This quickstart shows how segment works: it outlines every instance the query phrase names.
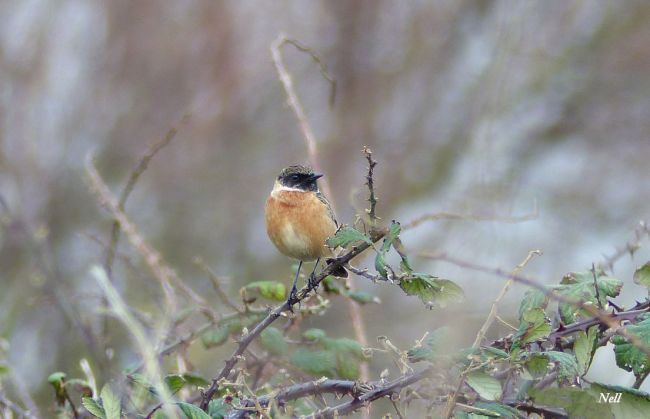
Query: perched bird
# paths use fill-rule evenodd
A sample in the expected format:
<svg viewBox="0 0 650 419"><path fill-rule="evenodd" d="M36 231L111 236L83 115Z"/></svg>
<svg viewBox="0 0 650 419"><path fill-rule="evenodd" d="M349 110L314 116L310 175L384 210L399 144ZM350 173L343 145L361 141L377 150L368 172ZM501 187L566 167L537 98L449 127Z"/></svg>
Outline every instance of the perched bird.
<svg viewBox="0 0 650 419"><path fill-rule="evenodd" d="M307 166L294 165L283 169L275 181L274 185L265 207L265 219L268 236L281 253L292 258L299 260L299 265L289 297L290 302L294 299L297 290L296 285L303 262L317 261L309 278L310 284L313 279L315 271L321 258L329 256L332 251L325 245L326 240L335 234L338 226L334 213L328 201L318 188L317 180L324 175L315 173ZM345 278L348 274L343 267L333 274Z"/></svg>

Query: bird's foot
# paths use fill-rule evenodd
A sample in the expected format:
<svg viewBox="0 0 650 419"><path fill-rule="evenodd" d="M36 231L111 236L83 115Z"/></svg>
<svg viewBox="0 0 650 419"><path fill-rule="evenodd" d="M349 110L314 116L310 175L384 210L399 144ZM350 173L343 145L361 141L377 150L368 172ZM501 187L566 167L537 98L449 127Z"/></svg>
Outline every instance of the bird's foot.
<svg viewBox="0 0 650 419"><path fill-rule="evenodd" d="M319 283L316 281L315 274L316 273L312 272L307 281L309 288L314 290L318 287Z"/></svg>
<svg viewBox="0 0 650 419"><path fill-rule="evenodd" d="M293 286L289 294L287 301L289 307L289 311L293 312L293 305L299 302L297 294L297 290L296 286Z"/></svg>

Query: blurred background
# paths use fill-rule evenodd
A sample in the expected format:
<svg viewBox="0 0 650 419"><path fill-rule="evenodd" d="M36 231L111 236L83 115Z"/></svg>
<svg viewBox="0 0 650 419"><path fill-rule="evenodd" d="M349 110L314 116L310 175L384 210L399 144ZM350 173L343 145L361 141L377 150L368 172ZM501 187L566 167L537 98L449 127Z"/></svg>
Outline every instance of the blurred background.
<svg viewBox="0 0 650 419"><path fill-rule="evenodd" d="M407 222L425 213L449 212L499 218L538 214L530 221L511 223L496 221L439 221L425 223L402 236L416 269L458 281L466 290L467 303L430 311L395 287L355 280L357 286L382 298L383 304L363 307L369 342L383 334L405 349L425 332L447 324L471 342L504 280L414 257L421 250L437 251L490 266L512 269L533 248L545 251L524 272L544 283L557 283L566 272L586 270L632 238L635 226L650 215L650 3L643 1L408 1L275 1L271 2L26 0L0 3L0 195L1 199L0 262L0 354L11 369L2 386L14 399L28 403L27 394L46 412L54 399L45 377L58 369L79 376L79 358L98 364L95 336L102 322L97 284L89 273L90 266L103 263L112 221L90 192L84 174L84 161L89 152L116 196L147 147L177 126L178 136L155 157L134 190L125 210L145 237L192 288L217 305L211 283L191 261L197 255L228 281L226 289L235 298L240 286L253 280L290 278L292 262L278 253L264 232L263 204L281 167L307 161L307 149L272 62L269 47L281 32L311 47L322 59L338 84L335 106L328 106L329 86L309 57L287 46L284 57L317 138L319 163L327 178L339 219L349 224L365 200L363 144L374 150L380 217ZM114 272L115 284L127 302L155 319L163 310L160 287L126 239L121 240ZM643 249L632 258L621 259L614 273L626 283L619 301L628 306L647 294L630 280L635 267L648 260L650 253ZM308 321L308 326L323 327L333 336L353 336L344 301L334 299L326 316ZM138 358L127 333L115 322L109 342L115 353L111 366L115 374ZM592 376L602 381L630 385L634 377L612 365L613 352L602 349ZM232 347L208 352L195 345L196 369L211 377ZM515 285L500 312L512 320L524 288ZM370 363L373 377L382 369L381 362ZM495 327L490 336L504 332Z"/></svg>

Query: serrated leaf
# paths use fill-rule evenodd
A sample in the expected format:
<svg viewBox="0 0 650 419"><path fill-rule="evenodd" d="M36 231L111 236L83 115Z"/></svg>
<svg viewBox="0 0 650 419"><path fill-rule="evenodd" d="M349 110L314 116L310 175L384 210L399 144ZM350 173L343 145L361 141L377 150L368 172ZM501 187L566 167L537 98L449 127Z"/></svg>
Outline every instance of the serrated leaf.
<svg viewBox="0 0 650 419"><path fill-rule="evenodd" d="M311 328L307 330L301 335L307 340L312 341L319 341L325 338L326 336L326 332L321 329L313 328Z"/></svg>
<svg viewBox="0 0 650 419"><path fill-rule="evenodd" d="M100 393L101 402L107 419L119 419L121 415L121 402L119 398L112 390L108 384L105 384Z"/></svg>
<svg viewBox="0 0 650 419"><path fill-rule="evenodd" d="M289 345L285 340L283 334L279 329L273 327L269 327L261 332L260 339L261 344L264 349L272 355L279 356L286 354L289 350Z"/></svg>
<svg viewBox="0 0 650 419"><path fill-rule="evenodd" d="M526 359L525 364L528 371L532 376L536 378L545 375L548 370L549 364L548 358L537 353L532 354Z"/></svg>
<svg viewBox="0 0 650 419"><path fill-rule="evenodd" d="M440 287L439 292L435 293L433 301L439 306L443 308L447 306L450 303L456 303L462 301L464 298L464 292L462 288L454 282L450 280L440 278L435 280L439 287Z"/></svg>
<svg viewBox="0 0 650 419"><path fill-rule="evenodd" d="M379 298L369 293L361 291L355 291L347 293L347 296L353 300L361 304L374 303L380 303L381 301Z"/></svg>
<svg viewBox="0 0 650 419"><path fill-rule="evenodd" d="M222 419L226 418L227 414L229 413L230 409L227 403L222 399L214 399L209 402L208 408L208 415L213 419Z"/></svg>
<svg viewBox="0 0 650 419"><path fill-rule="evenodd" d="M216 328L208 330L201 335L201 340L204 346L207 348L217 347L223 345L228 339L230 333L227 327L220 326Z"/></svg>
<svg viewBox="0 0 650 419"><path fill-rule="evenodd" d="M581 376L587 373L591 362L592 357L596 347L597 331L596 326L589 328L587 332L581 331L576 334L576 339L573 346L573 350L577 360L579 373Z"/></svg>
<svg viewBox="0 0 650 419"><path fill-rule="evenodd" d="M337 364L336 355L331 351L317 350L319 351L311 351L305 348L299 348L292 353L289 359L290 363L310 375L320 377L320 376L333 377L336 372Z"/></svg>
<svg viewBox="0 0 650 419"><path fill-rule="evenodd" d="M466 377L466 382L471 387L484 399L492 401L500 399L502 392L501 383L495 378L481 371L475 371L470 373Z"/></svg>
<svg viewBox="0 0 650 419"><path fill-rule="evenodd" d="M280 301L284 301L286 298L286 286L282 283L275 281L255 281L245 286L244 289L247 292L257 292L263 297L271 300Z"/></svg>
<svg viewBox="0 0 650 419"><path fill-rule="evenodd" d="M611 340L615 345L614 349L617 365L621 368L634 373L638 377L645 374L650 371L650 363L645 353L628 341L622 336L614 336ZM646 314L639 323L627 326L626 329L629 333L636 335L646 346L650 346L650 315Z"/></svg>
<svg viewBox="0 0 650 419"><path fill-rule="evenodd" d="M517 419L521 417L521 415L518 410L510 406L499 403L485 402L481 401L477 401L473 406L482 409L487 410L496 414L500 417L506 419Z"/></svg>
<svg viewBox="0 0 650 419"><path fill-rule="evenodd" d="M633 276L633 279L635 283L642 285L650 289L650 262L648 262L641 266L642 267L637 268Z"/></svg>
<svg viewBox="0 0 650 419"><path fill-rule="evenodd" d="M193 373L184 373L182 376L188 385L191 385L199 387L205 387L209 385L210 383L207 379L203 377Z"/></svg>
<svg viewBox="0 0 650 419"><path fill-rule="evenodd" d="M548 303L548 298L545 293L540 290L536 289L529 289L524 295L520 305L519 312L519 317L521 321L524 313L534 309L545 309Z"/></svg>
<svg viewBox="0 0 650 419"><path fill-rule="evenodd" d="M166 384L169 389L171 394L174 394L183 388L186 382L182 375L172 374L165 376L164 380Z"/></svg>
<svg viewBox="0 0 650 419"><path fill-rule="evenodd" d="M419 344L407 351L407 358L409 362L432 361L439 359L444 352L448 337L448 327L442 327L428 334Z"/></svg>
<svg viewBox="0 0 650 419"><path fill-rule="evenodd" d="M101 419L106 419L106 415L101 405L94 399L90 397L82 397L82 404L86 410L94 416Z"/></svg>
<svg viewBox="0 0 650 419"><path fill-rule="evenodd" d="M594 281L594 273L590 271L567 274L562 280L560 285L555 288L558 293L563 296L572 299L595 304L599 303L604 307L607 303L606 297L615 297L619 294L623 284L616 278L605 276L602 271L596 272L596 281ZM577 317L589 317L591 314L571 304L560 302L559 307L560 316L565 325L576 321ZM599 301L596 301L596 294L595 283L597 283L599 291Z"/></svg>
<svg viewBox="0 0 650 419"><path fill-rule="evenodd" d="M336 370L338 376L342 379L353 380L357 380L360 375L359 360L354 358L349 354L342 353L338 352L340 353L336 353L336 359L337 363Z"/></svg>
<svg viewBox="0 0 650 419"><path fill-rule="evenodd" d="M541 390L533 388L529 389L529 394L537 404L563 408L567 412L569 417L573 419L589 419L593 418L604 419L615 419L608 404L598 403L596 398L585 390L571 387L564 387L562 388L548 388Z"/></svg>
<svg viewBox="0 0 650 419"><path fill-rule="evenodd" d="M175 403L180 407L181 410L184 414L187 419L213 419L209 415L198 407L194 405L188 403L182 402Z"/></svg>
<svg viewBox="0 0 650 419"><path fill-rule="evenodd" d="M550 321L546 318L544 310L540 308L536 308L523 312L521 322L518 330L514 337L515 340L519 340L524 344L547 338L551 331Z"/></svg>
<svg viewBox="0 0 650 419"><path fill-rule="evenodd" d="M337 247L341 247L346 248L351 244L358 242L365 242L369 244L373 244L371 240L361 232L352 227L346 226L338 230L334 236L327 239L326 243L329 247L333 249Z"/></svg>
<svg viewBox="0 0 650 419"><path fill-rule="evenodd" d="M549 360L558 363L558 379L569 379L574 377L578 375L579 371L577 361L574 355L569 353L562 352L556 351L546 351L539 354L546 356Z"/></svg>
<svg viewBox="0 0 650 419"><path fill-rule="evenodd" d="M375 269L383 279L388 277L388 272L387 272L385 259L383 253L379 252L378 252L375 257L375 261L374 263Z"/></svg>
<svg viewBox="0 0 650 419"><path fill-rule="evenodd" d="M646 417L650 411L650 394L642 391L627 387L597 383L592 383L591 387L589 391L600 403L604 403L603 396L607 399L621 392L620 402L608 404L615 418L633 418L633 419Z"/></svg>
<svg viewBox="0 0 650 419"><path fill-rule="evenodd" d="M381 253L384 254L390 250L390 248L394 241L399 235L401 231L401 224L395 221L392 221L391 225L388 232L384 238L380 250Z"/></svg>

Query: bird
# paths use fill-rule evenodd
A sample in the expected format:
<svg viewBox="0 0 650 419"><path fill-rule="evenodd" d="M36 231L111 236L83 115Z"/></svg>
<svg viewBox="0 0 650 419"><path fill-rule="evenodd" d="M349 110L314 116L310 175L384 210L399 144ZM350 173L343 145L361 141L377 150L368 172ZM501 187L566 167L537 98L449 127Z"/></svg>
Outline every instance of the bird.
<svg viewBox="0 0 650 419"><path fill-rule="evenodd" d="M290 305L295 299L297 291L297 282L303 262L317 261L309 278L309 284L313 286L314 274L321 258L329 256L333 253L330 248L326 246L326 240L334 235L339 227L333 210L327 198L320 192L317 182L324 174L315 173L311 167L300 165L294 165L284 168L276 179L265 206L265 220L268 237L282 254L299 261L299 265L289 296ZM334 270L333 275L347 278L347 271L342 267Z"/></svg>

